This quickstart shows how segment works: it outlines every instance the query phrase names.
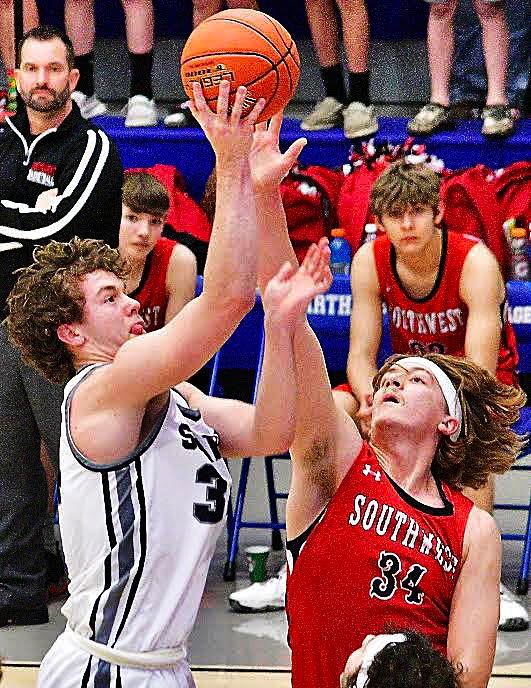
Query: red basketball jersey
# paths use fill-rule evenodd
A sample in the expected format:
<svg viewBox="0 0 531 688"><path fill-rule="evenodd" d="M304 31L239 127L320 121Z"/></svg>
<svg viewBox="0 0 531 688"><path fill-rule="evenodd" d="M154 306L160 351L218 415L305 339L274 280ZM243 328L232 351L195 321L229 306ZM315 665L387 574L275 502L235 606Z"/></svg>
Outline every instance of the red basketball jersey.
<svg viewBox="0 0 531 688"><path fill-rule="evenodd" d="M464 532L473 503L459 492L444 484L438 485L444 506L439 508L423 505L408 495L383 472L372 449L365 443L360 453L321 518L303 535L288 543L288 560L293 564L288 576L287 607L290 645L292 649L292 688L337 688L342 670L349 655L360 646L366 634L381 634L387 625L420 630L428 635L436 648L445 654L452 595L460 572Z"/></svg>
<svg viewBox="0 0 531 688"><path fill-rule="evenodd" d="M140 315L144 319L147 332L156 330L164 326L168 297L166 286L166 280L168 265L174 248L177 242L164 238L160 238L147 258L139 287L128 295L140 302Z"/></svg>
<svg viewBox="0 0 531 688"><path fill-rule="evenodd" d="M427 296L420 298L411 297L402 284L397 271L395 250L386 235L372 242L381 298L387 307L392 347L395 353L411 352L421 354L433 352L464 356L465 339L468 309L459 293L460 280L464 262L469 252L477 243L478 239L453 232L442 232L442 249L439 269L433 288ZM500 315L504 322L498 360L497 377L507 384L516 384L515 371L518 359L514 334L502 307Z"/></svg>

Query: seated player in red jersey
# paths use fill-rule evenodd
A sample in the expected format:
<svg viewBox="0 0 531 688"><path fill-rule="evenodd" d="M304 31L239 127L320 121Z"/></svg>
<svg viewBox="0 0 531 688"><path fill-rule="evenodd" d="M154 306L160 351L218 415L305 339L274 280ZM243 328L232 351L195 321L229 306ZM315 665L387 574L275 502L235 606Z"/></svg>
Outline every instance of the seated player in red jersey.
<svg viewBox="0 0 531 688"><path fill-rule="evenodd" d="M372 380L377 371L376 361L382 334L382 306L387 307L393 353L443 353L467 357L489 371L506 384L518 384L515 369L518 360L514 333L505 316L505 287L496 258L484 244L473 237L445 231L441 224L444 212L439 201L440 177L425 164L412 164L402 160L393 164L378 178L371 192L372 209L385 235L361 247L353 258L351 274L352 304L350 345L347 366L348 384L337 387L333 396L357 422L363 436L368 438L373 400ZM529 624L526 610L506 588L500 586L500 630L525 630ZM482 489L465 491L478 507L493 512L494 481L492 475Z"/></svg>
<svg viewBox="0 0 531 688"><path fill-rule="evenodd" d="M461 683L465 688L484 688L488 682L494 657L499 610L500 537L492 516L477 507L460 491L463 486L481 487L491 472L501 473L509 469L522 445L511 429L526 398L521 390L501 383L485 369L466 359L437 354L413 357L397 355L388 361L375 379L370 445L363 441L352 418L335 404L320 344L305 321L295 330L294 349L296 363L297 409L295 437L291 447L292 475L286 511L288 575L287 600L293 688L336 688L349 654L369 634L383 633L388 624L419 630L455 665L462 665ZM282 117L274 117L269 128L259 124L250 158L259 227L258 281L262 291L274 270L286 260L296 261L288 235L278 186L290 163L277 147Z"/></svg>
<svg viewBox="0 0 531 688"><path fill-rule="evenodd" d="M196 284L196 261L192 252L185 246L161 236L170 202L166 189L154 176L144 172L132 172L125 175L122 193L122 212L119 237L119 250L121 255L130 265L131 271L127 279L127 293L140 302L140 313L146 324L146 331L153 331L165 325L194 297Z"/></svg>

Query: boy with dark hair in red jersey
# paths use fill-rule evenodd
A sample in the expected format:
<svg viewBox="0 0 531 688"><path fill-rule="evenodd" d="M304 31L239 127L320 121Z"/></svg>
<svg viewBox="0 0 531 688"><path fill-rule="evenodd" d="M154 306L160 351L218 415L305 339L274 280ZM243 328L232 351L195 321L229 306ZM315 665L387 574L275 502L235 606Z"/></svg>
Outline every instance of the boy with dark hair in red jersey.
<svg viewBox="0 0 531 688"><path fill-rule="evenodd" d="M130 267L130 272L127 278L127 293L140 302L140 313L146 324L146 331L152 331L160 328L168 322L194 297L197 275L195 258L192 252L185 246L161 236L170 201L165 187L153 176L144 172L132 172L126 174L122 191L122 213L119 237L119 250L122 257L126 259Z"/></svg>
<svg viewBox="0 0 531 688"><path fill-rule="evenodd" d="M385 235L361 247L353 258L351 276L353 303L351 318L350 348L347 365L348 384L334 389L335 400L356 420L363 436L368 437L371 420L373 392L372 381L377 371L376 361L382 333L382 305L387 308L393 353L442 353L466 357L485 368L506 384L518 384L515 369L518 359L513 329L505 317L505 286L496 258L483 243L473 237L445 231L441 223L445 211L439 200L440 177L425 164L414 164L401 160L391 165L376 181L371 192L372 209ZM525 630L528 625L527 611L503 585L500 590L501 598L500 630ZM492 475L481 489L464 491L478 506L492 513L494 497L494 483Z"/></svg>
<svg viewBox="0 0 531 688"><path fill-rule="evenodd" d="M492 472L501 473L509 468L523 445L511 429L526 398L520 389L502 384L482 367L466 359L438 354L395 356L388 361L375 379L370 445L362 439L352 418L335 405L321 348L307 321L302 321L294 334L297 397L295 438L291 446L292 474L286 511L288 576L287 600L293 688L336 688L349 654L368 634L381 634L389 624L421 631L455 666L462 665L461 683L464 688L485 688L493 665L499 614L500 537L492 516L476 506L460 492L463 486L481 487ZM290 162L277 146L282 116L275 116L270 126L259 124L250 157L259 232L258 283L262 291L277 265L296 260L289 239L278 186Z"/></svg>

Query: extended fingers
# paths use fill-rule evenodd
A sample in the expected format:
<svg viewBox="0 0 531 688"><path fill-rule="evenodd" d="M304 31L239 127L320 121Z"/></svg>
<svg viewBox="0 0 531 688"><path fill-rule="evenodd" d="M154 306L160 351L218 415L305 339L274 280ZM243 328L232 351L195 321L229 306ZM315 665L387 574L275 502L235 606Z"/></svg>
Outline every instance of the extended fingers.
<svg viewBox="0 0 531 688"><path fill-rule="evenodd" d="M251 127L255 127L257 121L264 109L267 101L263 98L259 98L258 100L249 114L246 119L247 124Z"/></svg>
<svg viewBox="0 0 531 688"><path fill-rule="evenodd" d="M217 102L217 108L216 110L217 114L223 117L227 117L228 110L229 104L230 82L226 80L221 80L219 87Z"/></svg>

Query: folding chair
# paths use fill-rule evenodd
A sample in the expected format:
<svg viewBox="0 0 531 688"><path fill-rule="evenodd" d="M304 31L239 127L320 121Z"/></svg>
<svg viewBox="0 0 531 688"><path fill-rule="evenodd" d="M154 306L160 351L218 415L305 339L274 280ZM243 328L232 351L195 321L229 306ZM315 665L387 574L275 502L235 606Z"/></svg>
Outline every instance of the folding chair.
<svg viewBox="0 0 531 688"><path fill-rule="evenodd" d="M519 366L519 373L531 374L531 328L525 316L531 304L531 290L528 282L507 282L507 296L510 307L510 312L517 341L520 361ZM523 542L522 554L516 590L517 594L523 595L527 593L529 588L529 573L531 562L531 484L530 486L528 503L495 503L494 508L499 510L516 511L522 511L527 513L527 519L524 533L514 533L502 532L501 536L503 540ZM531 407L522 408L521 418L514 428L520 435L531 434ZM531 467L528 463L531 459L531 446L527 444L518 461L510 470L516 472L531 471ZM520 463L521 460L525 460L527 464Z"/></svg>
<svg viewBox="0 0 531 688"><path fill-rule="evenodd" d="M522 595L527 594L529 587L529 574L531 559L531 485L530 483L529 494L529 499L527 503L495 503L494 508L498 510L519 511L527 512L527 517L525 533L502 532L501 536L502 540L523 542L523 546L518 580L516 588L517 594ZM521 418L514 428L516 432L523 435L531 432L531 407L525 407L522 411ZM531 464L522 465L517 463L510 468L511 472L522 471L531 471ZM518 458L523 459L527 461L531 459L531 449L528 444L522 453Z"/></svg>

